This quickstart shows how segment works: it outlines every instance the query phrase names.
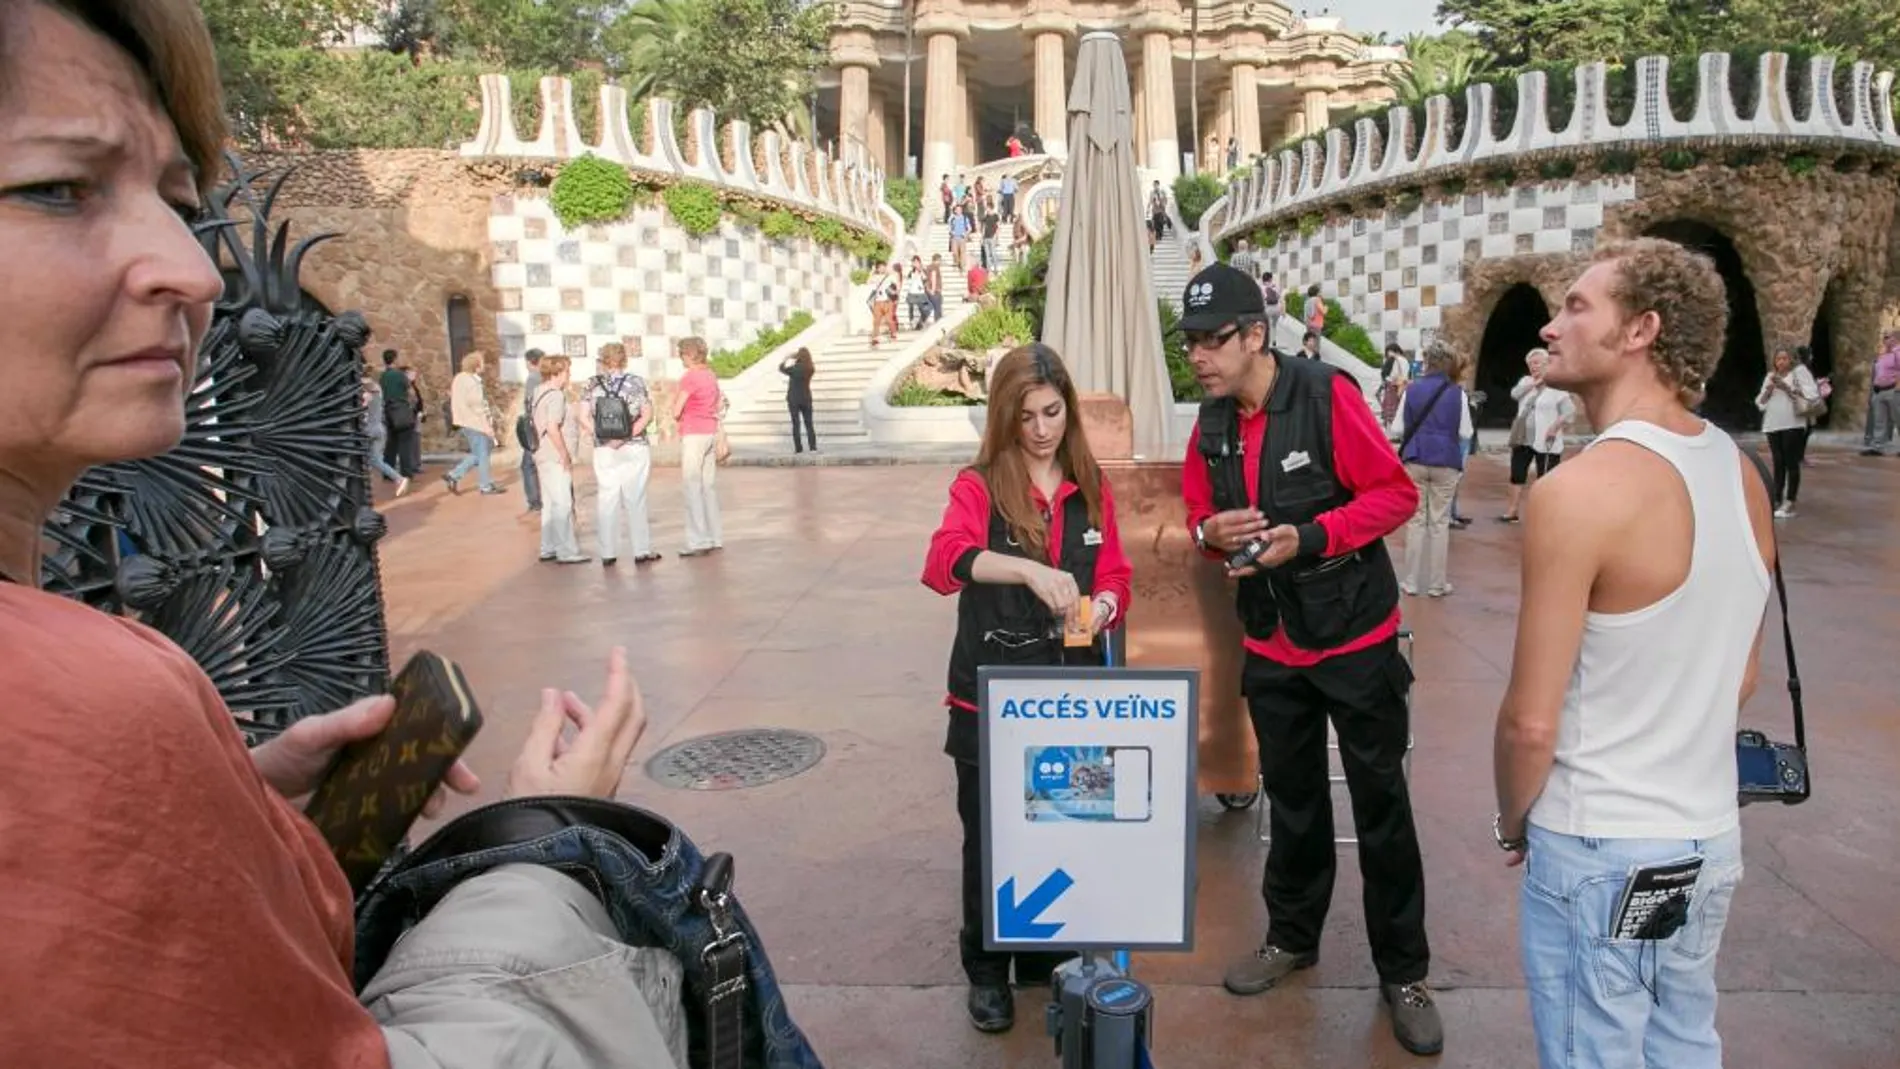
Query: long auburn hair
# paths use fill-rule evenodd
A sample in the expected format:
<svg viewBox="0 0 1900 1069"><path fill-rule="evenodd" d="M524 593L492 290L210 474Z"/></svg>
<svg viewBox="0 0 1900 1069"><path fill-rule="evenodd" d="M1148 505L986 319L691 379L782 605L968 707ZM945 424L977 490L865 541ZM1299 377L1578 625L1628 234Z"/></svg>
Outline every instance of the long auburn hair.
<svg viewBox="0 0 1900 1069"><path fill-rule="evenodd" d="M814 365L812 356L808 348L801 347L794 355L795 364L809 380L814 374Z"/></svg>
<svg viewBox="0 0 1900 1069"><path fill-rule="evenodd" d="M1040 559L1046 555L1049 525L1035 504L1021 442L1021 415L1024 397L1038 386L1051 386L1062 396L1067 416L1063 439L1057 448L1057 459L1066 478L1076 484L1086 504L1090 523L1099 529L1103 523L1101 473L1081 426L1076 389L1062 358L1050 347L1037 343L1015 348L1000 359L990 374L987 421L979 452L972 467L988 486L993 506L1000 512L1023 551Z"/></svg>

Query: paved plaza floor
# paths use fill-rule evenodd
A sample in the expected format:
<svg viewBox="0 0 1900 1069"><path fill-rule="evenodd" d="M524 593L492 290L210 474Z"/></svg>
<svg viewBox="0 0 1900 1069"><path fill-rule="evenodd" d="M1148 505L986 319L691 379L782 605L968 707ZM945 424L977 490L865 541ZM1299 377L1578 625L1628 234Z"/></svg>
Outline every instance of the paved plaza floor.
<svg viewBox="0 0 1900 1069"><path fill-rule="evenodd" d="M696 792L667 789L631 768L622 796L676 820L702 848L734 854L740 894L760 929L796 1017L829 1065L841 1069L962 1069L1055 1066L1038 992L1020 994L1015 1032L987 1038L968 1027L956 945L959 836L940 705L955 605L919 585L920 567L953 467L842 467L722 469L725 551L683 560L678 469L657 470L650 497L662 562L641 568L536 564L536 528L511 481L508 497L448 496L434 468L411 495L385 505L392 525L381 556L395 656L427 646L464 663L488 722L469 755L494 799L546 684L595 697L609 647L627 646L652 721L635 762L682 738L750 726L792 727L821 735L829 752L812 771L756 789ZM1744 810L1746 874L1728 928L1719 971L1722 1028L1732 1069L1841 1069L1900 1065L1900 487L1900 461L1824 451L1808 471L1800 517L1783 525L1818 793L1808 805ZM1492 843L1491 727L1509 668L1521 530L1495 522L1505 489L1501 457L1478 459L1462 507L1479 522L1452 537L1453 597L1406 602L1417 635L1413 790L1429 886L1428 924L1447 1035L1443 1066L1525 1067L1536 1064L1516 949L1517 879ZM1265 921L1259 886L1264 853L1251 814L1202 801L1195 951L1135 956L1137 973L1157 990L1155 1064L1162 1069L1418 1064L1393 1043L1368 956L1356 869L1347 847L1318 966L1268 994L1241 1000L1220 988L1223 967L1258 944ZM1762 687L1742 718L1783 738L1790 733L1780 642L1768 642ZM1144 514L1123 520L1129 543L1172 535ZM591 494L582 490L583 548L594 554Z"/></svg>

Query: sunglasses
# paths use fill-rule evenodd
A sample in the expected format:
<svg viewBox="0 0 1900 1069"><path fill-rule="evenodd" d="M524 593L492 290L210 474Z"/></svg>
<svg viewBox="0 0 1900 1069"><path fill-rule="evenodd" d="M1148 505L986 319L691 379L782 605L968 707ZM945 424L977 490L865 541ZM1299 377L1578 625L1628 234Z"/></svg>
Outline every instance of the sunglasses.
<svg viewBox="0 0 1900 1069"><path fill-rule="evenodd" d="M1223 347L1243 329L1238 325L1234 325L1217 332L1183 331L1183 339L1187 349L1217 349Z"/></svg>

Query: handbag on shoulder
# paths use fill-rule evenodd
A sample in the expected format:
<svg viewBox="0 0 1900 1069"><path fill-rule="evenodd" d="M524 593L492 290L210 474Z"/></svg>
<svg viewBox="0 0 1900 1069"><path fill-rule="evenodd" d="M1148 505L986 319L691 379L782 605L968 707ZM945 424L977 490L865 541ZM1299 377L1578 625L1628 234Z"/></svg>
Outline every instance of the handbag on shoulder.
<svg viewBox="0 0 1900 1069"><path fill-rule="evenodd" d="M578 797L546 796L515 799L483 806L448 822L418 848L391 863L364 891L356 903L357 931L354 982L360 992L376 974L401 936L461 882L507 864L534 864L563 872L591 891L602 903L626 945L657 947L675 956L684 968L689 1069L823 1069L821 1061L790 1017L763 945L733 890L733 858L720 852L705 857L682 831L656 814L621 803Z"/></svg>
<svg viewBox="0 0 1900 1069"><path fill-rule="evenodd" d="M1773 576L1781 618L1788 680L1787 685L1793 711L1795 740L1792 744L1775 742L1762 732L1746 729L1738 730L1736 744L1740 806L1771 801L1792 805L1806 801L1811 793L1805 738L1805 724L1800 682L1790 622L1778 538ZM1756 468L1769 489L1770 499L1774 498L1774 483L1767 467L1755 452L1745 448L1740 450Z"/></svg>

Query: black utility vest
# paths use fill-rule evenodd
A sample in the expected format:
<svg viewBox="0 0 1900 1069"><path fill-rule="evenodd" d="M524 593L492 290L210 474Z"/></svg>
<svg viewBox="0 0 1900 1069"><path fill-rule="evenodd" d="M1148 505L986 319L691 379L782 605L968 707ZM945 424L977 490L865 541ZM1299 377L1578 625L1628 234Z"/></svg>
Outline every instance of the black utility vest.
<svg viewBox="0 0 1900 1069"><path fill-rule="evenodd" d="M1397 606L1399 586L1383 540L1376 540L1351 554L1317 559L1297 557L1283 566L1238 580L1237 611L1248 636L1265 642L1281 624L1294 644L1315 652L1338 647L1381 626ZM1271 525L1304 524L1354 499L1335 477L1332 428L1333 377L1343 373L1319 361L1279 358L1275 384L1266 404L1267 421L1257 487L1257 507ZM1249 508L1237 403L1229 397L1204 401L1199 412L1198 448L1208 467L1216 511Z"/></svg>
<svg viewBox="0 0 1900 1069"><path fill-rule="evenodd" d="M973 707L978 705L977 670L983 665L1062 665L1075 657L1079 663L1101 666L1099 651L1065 648L1062 639L1062 622L1024 585L967 582L959 594L958 625L948 668L948 691L950 696ZM1093 529L1083 494L1074 491L1063 502L1062 542L1058 567L1073 576L1084 599L1091 597L1100 543L1090 544L1089 533ZM944 752L959 760L974 762L978 759L978 735L975 715L952 711ZM992 508L987 550L1016 558L1030 556L1014 539L1010 527L999 510Z"/></svg>

